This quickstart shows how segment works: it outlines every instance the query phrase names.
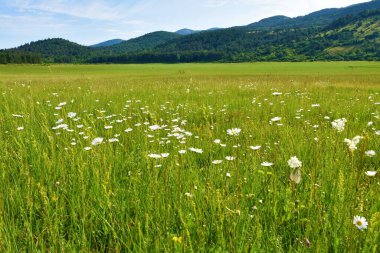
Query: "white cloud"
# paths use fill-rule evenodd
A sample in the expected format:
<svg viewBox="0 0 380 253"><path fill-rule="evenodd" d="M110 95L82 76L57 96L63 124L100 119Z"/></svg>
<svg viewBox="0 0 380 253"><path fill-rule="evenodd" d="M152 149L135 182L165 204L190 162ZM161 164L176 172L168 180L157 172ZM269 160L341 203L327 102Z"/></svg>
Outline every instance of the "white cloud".
<svg viewBox="0 0 380 253"><path fill-rule="evenodd" d="M116 3L111 1L93 0L95 1L71 0L57 0L53 1L47 0L41 0L37 1L29 0L7 0L7 5L12 7L23 13L40 12L40 15L51 15L58 14L81 18L96 20L115 21L125 19L131 9L132 11L135 6L126 4L122 2Z"/></svg>

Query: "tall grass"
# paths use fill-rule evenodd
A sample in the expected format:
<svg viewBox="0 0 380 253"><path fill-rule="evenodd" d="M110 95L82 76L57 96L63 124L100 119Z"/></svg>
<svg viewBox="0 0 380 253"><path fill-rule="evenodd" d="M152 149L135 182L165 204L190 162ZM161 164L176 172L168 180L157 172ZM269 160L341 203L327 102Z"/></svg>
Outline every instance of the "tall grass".
<svg viewBox="0 0 380 253"><path fill-rule="evenodd" d="M365 171L378 171L380 162L380 111L380 77L378 63L278 63L268 64L107 65L91 66L54 65L50 66L1 66L0 127L0 252L375 252L380 250L380 213L379 174L373 177L366 176ZM287 162L293 155L302 161L301 181L298 185L289 178L293 170ZM355 215L366 217L369 227L361 231L352 223ZM331 121L342 118L348 119L344 130L339 132L331 126ZM351 152L344 140L362 136L356 150ZM236 136L227 135L227 129L240 128L242 132ZM90 143L97 137L103 137L103 142L97 146ZM169 157L157 159L148 156L168 153ZM373 149L377 154L371 158L364 154ZM190 148L202 149L202 153L191 152ZM52 129L61 124L67 124L67 128ZM268 167L261 165L266 161L274 164ZM281 117L281 121L270 121L275 117ZM76 112L71 119L68 112ZM254 151L251 146L262 146ZM229 155L235 160L226 160Z"/></svg>

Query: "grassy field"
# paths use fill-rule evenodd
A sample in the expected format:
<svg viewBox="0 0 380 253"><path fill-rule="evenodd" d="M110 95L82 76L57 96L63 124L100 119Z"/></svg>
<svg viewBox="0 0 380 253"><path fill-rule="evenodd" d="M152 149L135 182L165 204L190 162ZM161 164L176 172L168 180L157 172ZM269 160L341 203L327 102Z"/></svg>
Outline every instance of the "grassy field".
<svg viewBox="0 0 380 253"><path fill-rule="evenodd" d="M380 166L380 62L346 62L342 63L291 63L144 65L50 65L0 66L0 252L380 252L380 184L378 171ZM353 221L355 216L365 217L368 227L363 219Z"/></svg>

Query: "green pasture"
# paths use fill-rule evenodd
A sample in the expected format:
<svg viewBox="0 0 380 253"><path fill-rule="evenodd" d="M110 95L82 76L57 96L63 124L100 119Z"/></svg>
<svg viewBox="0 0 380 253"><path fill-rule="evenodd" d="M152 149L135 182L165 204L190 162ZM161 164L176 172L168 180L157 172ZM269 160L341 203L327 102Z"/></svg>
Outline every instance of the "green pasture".
<svg viewBox="0 0 380 253"><path fill-rule="evenodd" d="M370 176L380 170L380 62L315 62L306 63L179 64L113 65L0 65L0 252L379 252L380 246L380 173ZM353 222L355 216L364 217L369 225L360 229ZM287 162L295 155L302 163L302 167L292 169ZM340 132L331 123L344 118L346 122ZM347 143L356 136L361 141L350 148ZM227 131L236 128L242 131L232 136Z"/></svg>

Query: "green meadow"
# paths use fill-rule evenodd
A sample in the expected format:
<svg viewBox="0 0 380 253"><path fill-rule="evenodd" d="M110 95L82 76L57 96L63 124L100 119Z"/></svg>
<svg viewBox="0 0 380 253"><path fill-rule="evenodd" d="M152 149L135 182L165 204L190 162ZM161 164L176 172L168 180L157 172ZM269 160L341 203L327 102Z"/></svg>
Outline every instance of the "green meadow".
<svg viewBox="0 0 380 253"><path fill-rule="evenodd" d="M191 64L103 65L0 65L0 252L380 252L380 62L316 62L312 63Z"/></svg>

